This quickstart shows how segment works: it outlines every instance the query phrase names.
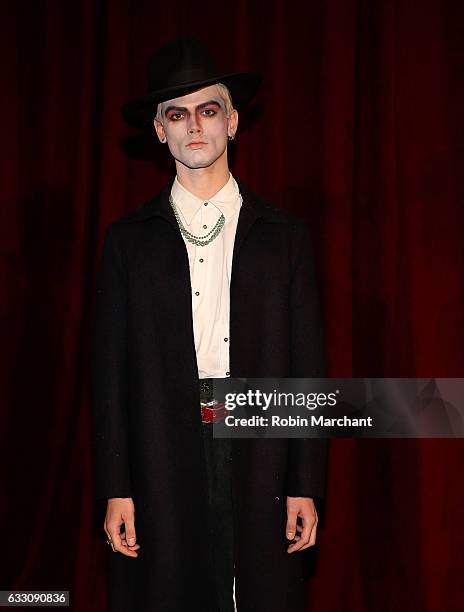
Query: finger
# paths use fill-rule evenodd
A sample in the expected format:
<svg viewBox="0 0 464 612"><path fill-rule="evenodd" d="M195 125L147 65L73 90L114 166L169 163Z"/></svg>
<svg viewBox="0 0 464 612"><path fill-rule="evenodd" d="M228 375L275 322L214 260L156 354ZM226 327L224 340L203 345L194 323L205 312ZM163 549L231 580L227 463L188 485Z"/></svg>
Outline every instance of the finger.
<svg viewBox="0 0 464 612"><path fill-rule="evenodd" d="M294 552L299 551L302 547L304 543L302 542L300 537L296 536L293 543L287 548L287 552L291 553Z"/></svg>
<svg viewBox="0 0 464 612"><path fill-rule="evenodd" d="M287 550L288 552L292 552L303 549L307 544L309 540L308 536L304 535L304 528L303 530L303 535L301 536L295 536L294 540Z"/></svg>
<svg viewBox="0 0 464 612"><path fill-rule="evenodd" d="M304 546L303 546L301 550L315 545L316 544L317 530L317 525L318 521L316 520L313 526L310 537L309 542Z"/></svg>
<svg viewBox="0 0 464 612"><path fill-rule="evenodd" d="M116 552L114 547L113 544L111 536L109 531L106 527L106 522L105 524L105 528L104 528L106 536L107 536L107 544L110 545L113 552Z"/></svg>
<svg viewBox="0 0 464 612"><path fill-rule="evenodd" d="M310 540L312 530L315 523L315 517L311 515L306 515L302 517L302 525L303 529L301 535L302 547L307 545Z"/></svg>
<svg viewBox="0 0 464 612"><path fill-rule="evenodd" d="M138 550L140 547L140 545L138 544L135 545L130 547L130 550ZM122 546L128 547L126 540L122 538Z"/></svg>
<svg viewBox="0 0 464 612"><path fill-rule="evenodd" d="M136 534L134 522L134 515L132 514L125 518L124 530L126 538L126 541L129 547L134 547L136 543Z"/></svg>
<svg viewBox="0 0 464 612"><path fill-rule="evenodd" d="M303 524L302 527L301 535L298 540L295 538L294 542L288 547L287 552L293 552L298 550L302 550L307 547L308 547L313 527L316 521L314 516L306 514L303 516L300 515Z"/></svg>
<svg viewBox="0 0 464 612"><path fill-rule="evenodd" d="M295 536L294 541L288 546L287 551L289 553L295 552L295 551L299 550L299 548L301 540L300 536Z"/></svg>
<svg viewBox="0 0 464 612"><path fill-rule="evenodd" d="M297 513L296 511L288 510L287 513L286 535L287 539L288 539L292 540L295 536L296 532L297 520Z"/></svg>
<svg viewBox="0 0 464 612"><path fill-rule="evenodd" d="M122 545L122 540L120 532L119 533L120 525L118 524L108 524L107 528L110 534L110 538L112 542L112 547L114 552L119 552L127 556L136 557L138 556L136 552Z"/></svg>
<svg viewBox="0 0 464 612"><path fill-rule="evenodd" d="M127 556L133 557L137 557L139 555L135 552L139 547L140 546L130 548L126 545L121 544L115 544L113 540L112 547L113 551L115 552L119 552Z"/></svg>

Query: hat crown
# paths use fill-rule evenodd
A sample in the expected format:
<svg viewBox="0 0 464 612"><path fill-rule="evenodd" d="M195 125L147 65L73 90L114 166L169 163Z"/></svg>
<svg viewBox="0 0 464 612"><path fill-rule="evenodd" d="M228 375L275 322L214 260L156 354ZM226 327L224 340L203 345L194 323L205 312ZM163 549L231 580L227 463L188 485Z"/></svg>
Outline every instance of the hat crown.
<svg viewBox="0 0 464 612"><path fill-rule="evenodd" d="M191 82L204 80L212 78L218 74L213 58L208 48L196 38L189 36L182 36L168 42L156 50L149 60L148 73L148 91L161 90Z"/></svg>
<svg viewBox="0 0 464 612"><path fill-rule="evenodd" d="M239 109L250 100L257 90L261 81L259 74L255 72L218 72L212 56L208 48L197 39L191 36L180 36L166 43L155 51L148 62L148 94L126 102L121 109L125 120L133 127L144 129L152 129L154 116L156 112L156 105L162 102L186 95L197 90L218 83L223 83L230 91L234 106Z"/></svg>

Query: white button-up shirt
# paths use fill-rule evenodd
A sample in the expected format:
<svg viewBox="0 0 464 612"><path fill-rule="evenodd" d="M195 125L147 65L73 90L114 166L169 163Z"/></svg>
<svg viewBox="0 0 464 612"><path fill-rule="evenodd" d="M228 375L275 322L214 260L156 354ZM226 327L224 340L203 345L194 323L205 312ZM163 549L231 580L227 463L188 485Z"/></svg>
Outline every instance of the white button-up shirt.
<svg viewBox="0 0 464 612"><path fill-rule="evenodd" d="M206 246L197 246L184 239L188 253L192 293L192 305L194 336L199 378L223 378L229 376L229 327L230 305L230 285L233 249L239 213L242 201L238 186L233 176L229 173L229 180L217 193L207 200L200 199L182 186L176 176L171 191L171 195L184 227L195 236L204 236L213 228L222 213L225 218L225 223L219 235Z"/></svg>

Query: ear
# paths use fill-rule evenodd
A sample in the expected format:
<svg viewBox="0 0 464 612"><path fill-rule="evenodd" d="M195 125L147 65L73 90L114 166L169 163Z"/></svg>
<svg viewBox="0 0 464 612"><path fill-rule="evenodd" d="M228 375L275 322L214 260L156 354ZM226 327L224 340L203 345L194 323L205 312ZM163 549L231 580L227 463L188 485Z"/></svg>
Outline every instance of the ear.
<svg viewBox="0 0 464 612"><path fill-rule="evenodd" d="M234 137L236 133L238 125L238 111L235 109L233 109L229 116L228 123L228 136L230 136Z"/></svg>
<svg viewBox="0 0 464 612"><path fill-rule="evenodd" d="M154 126L157 136L161 143L165 143L167 139L163 125L156 117L154 120Z"/></svg>

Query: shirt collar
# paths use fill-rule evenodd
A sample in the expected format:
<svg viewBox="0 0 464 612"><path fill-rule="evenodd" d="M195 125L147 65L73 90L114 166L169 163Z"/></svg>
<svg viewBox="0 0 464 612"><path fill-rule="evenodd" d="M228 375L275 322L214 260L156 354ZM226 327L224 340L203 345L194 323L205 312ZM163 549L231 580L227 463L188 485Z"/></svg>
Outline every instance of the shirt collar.
<svg viewBox="0 0 464 612"><path fill-rule="evenodd" d="M171 195L177 209L181 212L185 222L189 225L196 214L206 201L216 207L220 213L223 213L226 221L233 217L240 208L242 199L240 193L238 185L231 173L229 171L229 178L226 184L215 194L207 200L201 199L194 195L183 186L181 184L176 176L173 183L171 191Z"/></svg>

